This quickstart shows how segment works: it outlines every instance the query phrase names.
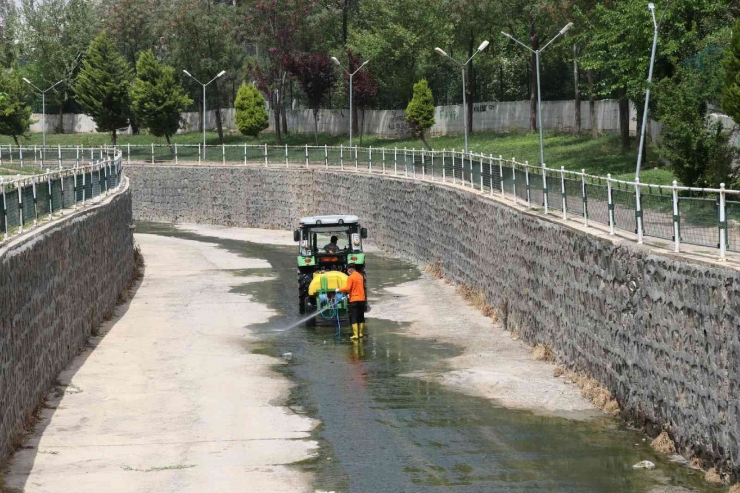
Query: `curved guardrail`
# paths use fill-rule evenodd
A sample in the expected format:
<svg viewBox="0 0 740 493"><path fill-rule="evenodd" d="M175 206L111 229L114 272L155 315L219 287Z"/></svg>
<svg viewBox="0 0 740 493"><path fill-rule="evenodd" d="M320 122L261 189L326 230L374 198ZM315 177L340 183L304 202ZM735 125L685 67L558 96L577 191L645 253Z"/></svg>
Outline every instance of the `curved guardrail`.
<svg viewBox="0 0 740 493"><path fill-rule="evenodd" d="M679 252L683 243L715 249L720 259L725 259L727 251L740 252L740 191L725 189L723 183L716 189L658 185L620 180L579 172L544 167L497 156L443 149L430 151L424 149L329 146L203 145L128 145L116 148L129 165L133 162L186 164L259 165L271 167L323 168L394 175L421 180L447 182L464 186L479 193L486 193L569 219L580 218L586 227L600 225L608 229L611 235L619 231L635 234L638 243L649 237L673 243L674 251ZM113 147L83 148L79 146L33 147L0 146L0 167L9 162L17 166L43 166L42 162L54 164L61 169L79 167L114 151Z"/></svg>
<svg viewBox="0 0 740 493"><path fill-rule="evenodd" d="M92 203L97 203L105 196L119 187L121 181L122 165L122 153L113 149L91 148L93 155L89 161L81 161L77 164L59 161L55 163L59 168L45 171L32 168L37 174L0 176L0 190L2 202L0 204L0 242L4 242L31 228L60 216L67 210L80 208ZM0 169L13 172L13 168L6 168L0 161ZM23 150L16 148L21 154Z"/></svg>

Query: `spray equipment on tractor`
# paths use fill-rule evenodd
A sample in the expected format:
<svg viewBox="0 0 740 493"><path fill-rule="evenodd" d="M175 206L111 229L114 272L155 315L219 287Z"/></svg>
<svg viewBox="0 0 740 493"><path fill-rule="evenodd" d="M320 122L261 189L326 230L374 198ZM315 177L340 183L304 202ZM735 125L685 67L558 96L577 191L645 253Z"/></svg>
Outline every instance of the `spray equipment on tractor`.
<svg viewBox="0 0 740 493"><path fill-rule="evenodd" d="M361 226L359 219L356 215L341 214L304 217L300 221L300 228L294 231L294 239L298 244L297 266L298 270L298 304L300 314L317 313L316 317L307 319L307 325L314 325L317 321L336 320L339 327L339 318L348 317L348 300L342 296L338 296L337 290L346 286L349 265L365 276L365 254L363 248L363 240L367 238L367 229Z"/></svg>

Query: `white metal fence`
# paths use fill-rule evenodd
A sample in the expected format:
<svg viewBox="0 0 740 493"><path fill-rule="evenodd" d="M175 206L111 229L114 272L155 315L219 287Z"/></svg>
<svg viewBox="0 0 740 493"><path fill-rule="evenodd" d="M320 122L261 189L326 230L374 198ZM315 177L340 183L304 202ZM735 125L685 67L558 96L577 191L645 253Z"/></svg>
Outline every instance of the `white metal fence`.
<svg viewBox="0 0 740 493"><path fill-rule="evenodd" d="M63 214L65 210L76 209L97 202L120 185L122 169L122 153L111 148L92 148L86 150L91 158L87 160L81 159L78 153L74 158L70 152L64 161L59 152L53 171L47 168L35 174L13 174L0 176L0 193L2 201L0 205L0 244L19 234L42 223L47 222ZM13 163L11 156L15 158L17 166L16 171L24 171L23 153L27 148L8 148L3 146L6 161L0 161L0 169L6 172ZM47 157L46 164L50 164Z"/></svg>
<svg viewBox="0 0 740 493"><path fill-rule="evenodd" d="M472 191L492 195L568 219L578 218L587 227L601 224L612 234L621 231L635 234L639 244L647 237L673 242L674 251L680 251L682 242L716 250L720 259L724 259L727 251L740 252L740 191L725 189L724 184L712 189L657 185L613 179L563 169L543 168L503 157L443 149L430 151L424 149L323 146L218 145L205 147L201 145L120 145L120 152L127 163L172 163L182 165L214 164L229 165L259 165L269 167L285 167L322 168L400 176L412 179L449 183L466 187ZM74 168L96 156L111 152L112 148L59 147L46 149L47 161L50 151L56 151L57 166ZM1 154L4 160L18 163L29 148L5 148Z"/></svg>

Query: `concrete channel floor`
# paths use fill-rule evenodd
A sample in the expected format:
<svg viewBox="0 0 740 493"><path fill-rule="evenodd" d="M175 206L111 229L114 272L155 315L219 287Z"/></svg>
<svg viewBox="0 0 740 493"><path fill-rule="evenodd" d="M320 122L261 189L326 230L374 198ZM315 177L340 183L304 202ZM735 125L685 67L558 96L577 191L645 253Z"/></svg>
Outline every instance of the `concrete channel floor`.
<svg viewBox="0 0 740 493"><path fill-rule="evenodd" d="M26 445L15 454L6 475L6 486L30 493L73 492L108 492L165 493L259 491L282 492L310 491L310 476L286 465L312 457L317 445L309 436L317 422L279 405L286 400L291 384L270 368L277 360L248 352L243 343L252 339L247 325L267 321L272 311L242 295L228 293L234 279L228 270L269 267L264 260L242 258L206 243L157 236L136 234L146 260L145 276L130 304L119 307L118 317L106 325L85 349L61 375L42 412L42 418Z"/></svg>

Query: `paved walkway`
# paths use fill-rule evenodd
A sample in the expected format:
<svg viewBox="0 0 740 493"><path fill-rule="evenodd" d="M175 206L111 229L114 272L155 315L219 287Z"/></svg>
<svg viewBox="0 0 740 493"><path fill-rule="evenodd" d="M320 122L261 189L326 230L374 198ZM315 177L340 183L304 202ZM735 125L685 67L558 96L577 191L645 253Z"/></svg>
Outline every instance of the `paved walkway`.
<svg viewBox="0 0 740 493"><path fill-rule="evenodd" d="M130 305L118 308L120 317L104 327L99 337L60 376L56 394L51 395L34 435L14 457L6 476L6 486L28 492L161 493L261 491L292 492L309 491L310 476L286 465L311 457L317 444L308 437L315 422L278 405L286 399L290 384L269 368L276 360L249 352L249 324L264 322L272 313L246 297L228 292L236 279L228 270L270 266L265 261L245 259L206 243L149 235L136 235L147 263L144 279Z"/></svg>

